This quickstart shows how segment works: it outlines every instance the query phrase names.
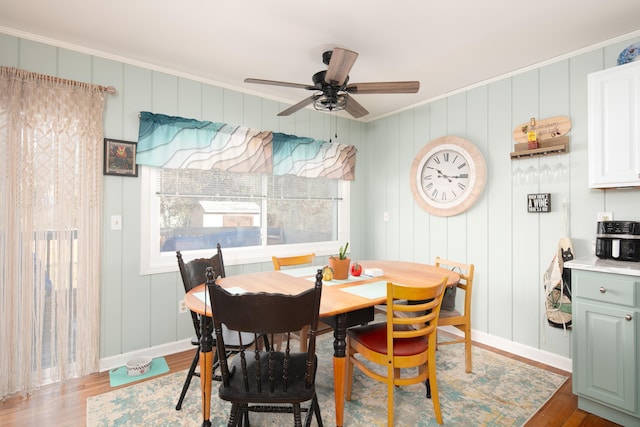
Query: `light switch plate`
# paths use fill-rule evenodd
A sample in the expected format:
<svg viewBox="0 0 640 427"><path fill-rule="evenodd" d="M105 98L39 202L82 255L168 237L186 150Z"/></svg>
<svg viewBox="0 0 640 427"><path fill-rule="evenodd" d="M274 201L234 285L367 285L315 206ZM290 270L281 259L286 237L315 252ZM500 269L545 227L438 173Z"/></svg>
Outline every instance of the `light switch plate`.
<svg viewBox="0 0 640 427"><path fill-rule="evenodd" d="M112 215L111 218L111 230L121 230L122 228L122 219L121 215Z"/></svg>

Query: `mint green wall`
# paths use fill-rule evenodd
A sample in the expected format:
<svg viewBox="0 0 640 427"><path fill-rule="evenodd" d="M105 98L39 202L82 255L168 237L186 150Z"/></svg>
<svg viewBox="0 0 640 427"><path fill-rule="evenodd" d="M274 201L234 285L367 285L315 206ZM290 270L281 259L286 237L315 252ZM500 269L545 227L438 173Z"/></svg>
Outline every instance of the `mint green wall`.
<svg viewBox="0 0 640 427"><path fill-rule="evenodd" d="M543 325L542 278L560 238L560 211L563 199L568 201L571 234L578 257L590 253L598 211L613 211L616 219L640 220L640 198L637 190L591 190L587 189L586 74L614 66L617 54L630 43L640 41L639 36L464 91L367 124L338 118L338 141L358 146L356 178L352 185L351 242L353 259L379 258L430 262L438 255L476 264L473 320L475 331L570 358L570 334ZM304 110L284 119L275 116L285 105L192 80L11 36L0 34L0 64L72 79L117 87L118 94L107 98L105 117L105 137L137 141L138 112L143 110L327 139L336 120L327 114ZM139 179L105 176L104 189L101 356L106 357L184 339L192 334L188 315L177 315L177 303L184 293L177 273L139 276L140 196ZM431 217L414 204L409 188L409 170L415 154L430 140L447 134L465 137L480 147L487 159L488 177L486 189L480 200L466 213L450 218ZM572 121L570 153L558 156L512 161L508 155L513 150L512 129L532 116L541 118L567 114ZM562 183L513 186L510 173L518 164L523 168L561 161L570 169L570 179ZM552 212L545 214L526 213L527 193L552 193ZM226 273L231 274L271 269L271 262L229 267ZM123 217L123 231L110 231L108 218L118 213ZM383 221L384 212L389 213L389 222Z"/></svg>
<svg viewBox="0 0 640 427"><path fill-rule="evenodd" d="M640 38L635 37L520 73L434 101L426 105L367 124L366 150L359 151L359 166L366 168L363 178L367 185L367 211L364 247L372 248L371 256L376 258L431 262L437 256L474 263L476 268L473 302L473 329L497 337L566 357L571 357L570 333L547 326L543 316L544 309L543 276L557 248L561 230L561 213L563 200L568 202L570 232L577 256L591 255L598 211L612 211L616 219L640 220L640 194L639 190L589 190L587 184L587 74L615 66L620 51ZM485 155L488 172L486 189L480 200L466 213L448 219L429 215L413 202L409 184L411 163L418 151L428 142L443 135L457 135L473 141ZM560 115L570 116L572 124L569 154L511 161L510 154L514 149L512 130L531 117L545 118ZM570 170L570 178L563 182L514 185L511 178L513 169L548 164L552 167L561 162ZM552 212L543 214L527 213L526 199L529 193L551 193ZM389 213L389 222L383 220L385 211Z"/></svg>

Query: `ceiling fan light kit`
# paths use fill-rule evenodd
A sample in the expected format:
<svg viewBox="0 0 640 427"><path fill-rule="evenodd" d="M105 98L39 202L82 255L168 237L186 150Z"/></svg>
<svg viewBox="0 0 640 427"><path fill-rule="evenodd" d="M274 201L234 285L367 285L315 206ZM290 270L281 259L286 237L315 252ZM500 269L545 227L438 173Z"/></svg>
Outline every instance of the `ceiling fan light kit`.
<svg viewBox="0 0 640 427"><path fill-rule="evenodd" d="M348 95L345 93L338 93L333 96L328 96L321 92L314 94L313 97L313 105L316 110L321 111L337 111L344 110L346 107L348 99Z"/></svg>
<svg viewBox="0 0 640 427"><path fill-rule="evenodd" d="M417 93L420 86L419 81L377 82L348 84L350 71L359 55L355 51L335 47L332 51L323 52L323 63L329 66L326 70L319 71L312 76L313 85L309 85L270 80L250 78L245 79L245 83L250 83L289 87L315 91L316 93L279 113L278 116L288 116L309 105L320 111L335 111L346 110L352 117L357 118L363 117L369 113L360 103L353 98L350 94L386 94Z"/></svg>

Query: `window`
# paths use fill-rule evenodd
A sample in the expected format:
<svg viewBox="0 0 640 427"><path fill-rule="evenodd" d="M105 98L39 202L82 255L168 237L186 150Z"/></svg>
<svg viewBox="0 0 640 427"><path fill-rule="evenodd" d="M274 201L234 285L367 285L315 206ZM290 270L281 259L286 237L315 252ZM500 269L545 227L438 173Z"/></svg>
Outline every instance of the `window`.
<svg viewBox="0 0 640 427"><path fill-rule="evenodd" d="M349 198L349 182L341 180L260 174L225 172L216 170L172 169L151 168L142 166L141 170L142 196L142 235L141 274L149 274L176 270L175 250L180 250L188 258L211 255L218 242L223 246L226 265L270 261L273 255L287 255L308 252L324 255L335 253L341 242L348 242Z"/></svg>

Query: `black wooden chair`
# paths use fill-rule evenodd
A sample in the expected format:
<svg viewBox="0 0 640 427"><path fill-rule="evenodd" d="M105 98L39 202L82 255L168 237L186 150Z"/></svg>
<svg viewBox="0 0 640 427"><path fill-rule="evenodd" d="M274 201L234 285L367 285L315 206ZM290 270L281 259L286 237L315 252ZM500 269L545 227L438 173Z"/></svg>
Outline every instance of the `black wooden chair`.
<svg viewBox="0 0 640 427"><path fill-rule="evenodd" d="M180 251L176 252L177 260L185 291L185 293L207 281L206 271L210 267L214 276L214 280L220 277L225 277L225 268L220 244L218 242L217 247L217 253L210 258L203 258L195 259L185 264ZM191 311L191 315L195 333L196 334L191 340L191 344L197 347L177 404L175 410L180 410L187 391L193 376L200 376L196 369L198 365L200 353L201 325L201 319L199 314ZM238 344L235 334L230 336L228 347L232 351L237 351ZM214 372L218 365L217 355L214 355ZM220 376L214 375L214 380L221 380ZM249 341L250 336L246 335L244 341ZM265 347L269 345L265 338ZM203 320L210 322L210 317ZM246 344L252 344L251 341Z"/></svg>
<svg viewBox="0 0 640 427"><path fill-rule="evenodd" d="M323 426L315 389L315 379L317 364L315 352L322 284L322 272L318 271L314 287L296 295L257 293L232 294L215 284L213 269L209 269L207 282L212 308L216 343L222 380L219 390L219 398L232 403L228 427L248 425L248 412L293 413L295 427L302 427L301 413L306 411L305 426L310 426L314 413L318 426ZM267 351L241 349L232 359L228 359L227 342L222 330L225 326L231 331L238 331L239 340L245 344L240 331L252 334L255 341L260 334L265 334L271 338L278 334L284 334L284 341L278 352L273 346ZM290 341L294 333L309 325L307 352L297 352L300 343Z"/></svg>

